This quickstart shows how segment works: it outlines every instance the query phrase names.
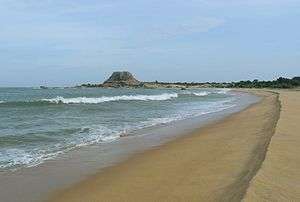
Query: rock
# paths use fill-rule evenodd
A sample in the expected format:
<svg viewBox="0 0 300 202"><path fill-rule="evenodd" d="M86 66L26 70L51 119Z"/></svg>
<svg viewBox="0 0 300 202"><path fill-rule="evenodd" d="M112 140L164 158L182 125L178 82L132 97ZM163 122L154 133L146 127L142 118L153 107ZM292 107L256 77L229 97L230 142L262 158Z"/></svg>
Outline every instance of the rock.
<svg viewBox="0 0 300 202"><path fill-rule="evenodd" d="M40 89L48 89L48 87L44 86L40 86Z"/></svg>
<svg viewBox="0 0 300 202"><path fill-rule="evenodd" d="M141 82L134 78L134 77L130 72L124 71L122 72L113 72L113 73L109 78L109 79L104 82L103 85L106 87L115 87L138 86L142 83Z"/></svg>

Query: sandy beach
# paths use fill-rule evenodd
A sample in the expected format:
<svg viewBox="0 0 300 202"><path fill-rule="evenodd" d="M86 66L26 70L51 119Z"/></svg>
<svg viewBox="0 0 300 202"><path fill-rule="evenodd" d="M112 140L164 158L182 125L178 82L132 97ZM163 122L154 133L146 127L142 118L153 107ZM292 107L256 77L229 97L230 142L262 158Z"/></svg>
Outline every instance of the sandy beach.
<svg viewBox="0 0 300 202"><path fill-rule="evenodd" d="M177 139L164 145L134 156L128 160L115 166L104 169L95 175L80 183L54 194L49 201L242 201L286 201L296 201L299 197L299 158L297 158L297 147L300 141L296 133L299 121L299 92L289 91L281 91L277 93L262 91L254 92L263 98L260 102L249 107L241 112L232 115L220 121L208 125L186 136Z"/></svg>
<svg viewBox="0 0 300 202"><path fill-rule="evenodd" d="M5 0L0 5L0 163L0 202L223 202L300 202L300 34L299 21L300 0L272 0L240 1L236 0L154 1L91 0L85 1L55 0Z"/></svg>
<svg viewBox="0 0 300 202"><path fill-rule="evenodd" d="M251 182L246 195L244 201L300 201L300 158L299 154L300 142L300 138L299 134L300 128L300 91L283 91L277 91L280 94L279 99L281 103L281 111L280 118L277 125L275 133L270 143L266 157L266 158L257 174Z"/></svg>

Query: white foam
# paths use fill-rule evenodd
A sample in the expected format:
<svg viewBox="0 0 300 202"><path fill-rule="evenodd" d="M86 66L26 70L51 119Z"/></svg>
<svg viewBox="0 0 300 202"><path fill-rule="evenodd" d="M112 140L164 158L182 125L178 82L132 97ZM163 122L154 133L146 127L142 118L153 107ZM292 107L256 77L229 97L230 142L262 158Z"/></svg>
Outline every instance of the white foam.
<svg viewBox="0 0 300 202"><path fill-rule="evenodd" d="M179 117L175 115L172 117L158 118L154 118L150 119L147 121L143 122L144 126L143 127L157 126L155 125L157 125L170 123L174 121L179 120Z"/></svg>
<svg viewBox="0 0 300 202"><path fill-rule="evenodd" d="M0 168L12 167L20 165L28 165L32 164L36 165L36 163L38 160L32 155L28 153L24 150L20 149L6 149L6 150L1 152L0 159L1 165L0 163ZM4 162L6 163L3 163Z"/></svg>
<svg viewBox="0 0 300 202"><path fill-rule="evenodd" d="M215 93L220 94L226 94L230 91L232 90L227 88L226 88L224 89L217 89L219 90Z"/></svg>
<svg viewBox="0 0 300 202"><path fill-rule="evenodd" d="M74 98L70 98L58 97L50 99L42 99L42 101L45 101L53 103L57 103L74 104L78 104L82 103L89 104L94 104L106 102L117 101L160 101L167 100L178 97L178 93L163 93L165 94L155 95L129 95L117 96L107 97L105 96L97 98L80 97Z"/></svg>
<svg viewBox="0 0 300 202"><path fill-rule="evenodd" d="M35 149L31 150L27 150L19 148L5 148L2 150L0 150L0 168L9 168L14 170L20 168L19 166L29 167L33 167L38 165L48 160L53 159L59 155L67 152L75 148L103 142L111 142L117 140L120 136L120 131L114 131L106 127L97 125L98 126L91 127L89 131L85 132L88 134L83 134L79 136L75 136L73 140L70 140L65 144L58 143L47 148L36 150ZM81 132L85 130L84 127Z"/></svg>
<svg viewBox="0 0 300 202"><path fill-rule="evenodd" d="M96 143L107 142L111 142L117 140L120 136L121 131L115 130L113 130L104 126L98 125L96 126L90 126L89 130L87 133L89 134L85 134L74 140L73 143L77 147L85 146L88 145Z"/></svg>
<svg viewBox="0 0 300 202"><path fill-rule="evenodd" d="M195 92L190 91L186 91L179 94L182 95L189 95L200 96L200 97L209 95L210 94L212 93L207 91Z"/></svg>
<svg viewBox="0 0 300 202"><path fill-rule="evenodd" d="M202 96L200 97L205 96L206 96L210 94L210 92L203 91L205 92L194 92L193 94L197 96Z"/></svg>
<svg viewBox="0 0 300 202"><path fill-rule="evenodd" d="M139 128L141 128L159 125L166 124L177 121L184 120L190 118L207 114L219 112L233 107L237 105L231 103L235 100L231 98L232 99L229 99L212 103L211 102L207 109L200 108L197 106L193 107L188 110L184 110L184 109L179 111L175 114L173 114L167 117L159 118L152 118L147 121L142 122L142 127ZM210 94L209 91L207 95ZM201 95L204 96L206 95Z"/></svg>

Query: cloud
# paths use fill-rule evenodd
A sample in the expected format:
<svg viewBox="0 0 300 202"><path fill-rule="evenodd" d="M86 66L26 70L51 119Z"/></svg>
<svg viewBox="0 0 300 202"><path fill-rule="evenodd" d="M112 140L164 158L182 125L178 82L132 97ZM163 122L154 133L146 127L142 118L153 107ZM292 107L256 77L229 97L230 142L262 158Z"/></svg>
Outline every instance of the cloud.
<svg viewBox="0 0 300 202"><path fill-rule="evenodd" d="M144 47L150 44L161 43L166 39L171 40L176 37L187 36L191 34L207 32L223 25L225 20L217 18L186 12L182 15L177 15L178 11L183 12L179 5L173 5L173 9L169 10L170 2L163 4L159 7L146 7L149 3L141 3L137 5L134 1L128 1L127 4L122 1L93 1L47 0L43 1L31 0L4 0L5 2L0 5L0 21L1 25L0 40L2 46L13 48L36 47L53 48L78 50L78 49L94 51L104 49L115 49L119 50L121 46L132 45L136 47ZM151 5L157 5L155 2Z"/></svg>
<svg viewBox="0 0 300 202"><path fill-rule="evenodd" d="M194 19L190 21L179 22L175 23L167 23L164 25L158 26L154 26L153 30L156 34L160 35L165 38L175 37L179 36L183 36L191 34L207 32L211 30L219 27L224 25L225 21L222 19L204 17L202 18Z"/></svg>

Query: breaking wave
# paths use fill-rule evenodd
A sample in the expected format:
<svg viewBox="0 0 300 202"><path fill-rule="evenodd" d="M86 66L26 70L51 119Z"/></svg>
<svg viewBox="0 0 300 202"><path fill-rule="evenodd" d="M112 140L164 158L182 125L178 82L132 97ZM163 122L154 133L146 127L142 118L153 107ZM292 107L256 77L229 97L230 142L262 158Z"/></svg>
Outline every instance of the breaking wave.
<svg viewBox="0 0 300 202"><path fill-rule="evenodd" d="M58 97L50 99L42 99L42 101L44 101L54 103L74 104L80 104L84 103L89 104L94 104L106 102L117 101L161 101L179 97L177 93L170 93L172 94L164 93L166 94L154 95L127 95L119 96L105 97L105 96L97 98L80 97L74 98L70 98Z"/></svg>
<svg viewBox="0 0 300 202"><path fill-rule="evenodd" d="M210 94L210 92L209 92L203 91L205 92L198 92L200 93L194 92L193 94L196 96L206 96Z"/></svg>
<svg viewBox="0 0 300 202"><path fill-rule="evenodd" d="M192 96L203 97L208 96L212 94L227 94L231 89L220 89L214 92L206 91L202 91L198 92L188 91L180 93L166 93L155 95L127 95L113 96L91 97L79 97L67 98L59 96L52 98L46 98L37 100L17 101L4 101L0 100L0 105L17 106L22 106L33 105L37 106L51 104L95 104L107 102L126 101L162 101L169 100L177 98L181 96Z"/></svg>
<svg viewBox="0 0 300 202"><path fill-rule="evenodd" d="M15 138L17 141L17 137L2 137L0 141L9 141L9 145L6 144L6 147L0 148L0 169L10 168L14 169L19 166L32 167L36 166L42 163L47 160L55 158L57 155L62 154L71 150L75 148L93 144L98 143L111 142L117 140L120 136L120 131L116 131L103 126L96 126L92 127L73 130L74 134L70 134L72 138L66 141L60 143L52 144L44 144L45 140L43 140L37 136L33 138L38 138L35 142L39 142L46 147L41 146L40 150L36 150L28 148L17 148L16 144L14 149L10 139ZM60 135L65 135L64 133ZM29 141L26 143L30 143Z"/></svg>
<svg viewBox="0 0 300 202"><path fill-rule="evenodd" d="M226 94L232 90L230 89L224 88L226 89L220 89L215 93L220 94Z"/></svg>

